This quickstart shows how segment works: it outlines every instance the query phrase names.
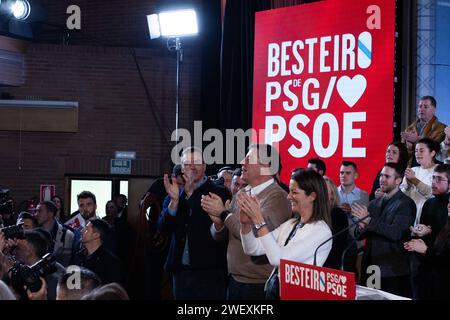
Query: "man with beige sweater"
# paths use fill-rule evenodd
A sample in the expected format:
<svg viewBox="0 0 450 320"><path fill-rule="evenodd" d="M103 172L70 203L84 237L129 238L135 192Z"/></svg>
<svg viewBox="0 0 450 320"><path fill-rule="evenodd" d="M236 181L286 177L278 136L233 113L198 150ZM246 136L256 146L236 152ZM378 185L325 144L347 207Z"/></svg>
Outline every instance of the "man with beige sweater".
<svg viewBox="0 0 450 320"><path fill-rule="evenodd" d="M212 194L202 197L202 206L212 219L211 234L218 241L224 241L228 238L227 259L230 276L227 293L227 299L232 300L253 300L265 298L264 286L273 268L265 255L255 257L247 256L243 250L240 235L239 209L236 203L236 194L233 198L232 202L226 201L225 206L218 195ZM276 228L291 217L291 207L287 198L287 193L275 182L273 175L277 172L280 161L278 152L271 145L260 144L250 146L247 154L242 163L242 179L249 185L238 192L245 192L257 198L261 204L262 213L271 231Z"/></svg>

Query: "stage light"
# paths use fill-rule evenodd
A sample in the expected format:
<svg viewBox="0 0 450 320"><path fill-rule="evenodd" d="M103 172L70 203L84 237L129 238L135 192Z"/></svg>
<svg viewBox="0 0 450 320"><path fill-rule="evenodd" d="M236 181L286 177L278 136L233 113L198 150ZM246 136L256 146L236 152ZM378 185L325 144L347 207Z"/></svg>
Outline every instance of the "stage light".
<svg viewBox="0 0 450 320"><path fill-rule="evenodd" d="M31 12L31 8L29 2L26 0L16 0L11 6L11 11L14 17L18 20L26 20L29 16Z"/></svg>
<svg viewBox="0 0 450 320"><path fill-rule="evenodd" d="M176 51L177 55L176 64L176 99L175 122L176 144L179 138L178 132L179 120L179 113L180 79L180 65L183 61L183 49L180 37L192 36L198 34L198 26L196 12L192 9L185 9L183 10L178 10L162 12L158 14L147 15L147 20L151 39L155 39L161 37L167 37L167 46L170 51Z"/></svg>
<svg viewBox="0 0 450 320"><path fill-rule="evenodd" d="M159 38L160 36L165 37L179 37L190 36L198 34L198 26L196 12L192 9L168 11L157 14L148 15L147 18L151 39Z"/></svg>

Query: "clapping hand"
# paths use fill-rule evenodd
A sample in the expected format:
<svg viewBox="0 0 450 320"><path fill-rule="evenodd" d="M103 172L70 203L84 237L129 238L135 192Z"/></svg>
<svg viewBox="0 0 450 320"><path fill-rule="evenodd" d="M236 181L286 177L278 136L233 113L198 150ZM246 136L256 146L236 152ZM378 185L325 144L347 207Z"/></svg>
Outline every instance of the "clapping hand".
<svg viewBox="0 0 450 320"><path fill-rule="evenodd" d="M210 192L208 195L202 195L201 201L201 205L204 211L206 211L210 216L212 215L213 216L220 217L221 213L227 209L230 208L230 200L227 200L225 204L223 202L221 198L216 194Z"/></svg>
<svg viewBox="0 0 450 320"><path fill-rule="evenodd" d="M261 213L260 203L259 202L256 198L251 196L244 192L240 192L237 197L237 199L238 205L242 213L243 211L253 223L258 223L264 220Z"/></svg>
<svg viewBox="0 0 450 320"><path fill-rule="evenodd" d="M422 239L414 239L410 241L405 243L404 244L404 248L408 251L414 251L420 253L425 254L428 248L425 243Z"/></svg>
<svg viewBox="0 0 450 320"><path fill-rule="evenodd" d="M384 193L381 188L380 188L376 189L376 190L374 194L375 198L377 199L385 195L385 191Z"/></svg>
<svg viewBox="0 0 450 320"><path fill-rule="evenodd" d="M366 206L358 204L359 203L353 203L351 207L351 211L352 215L359 219L359 220L364 219L364 220L359 222L359 227L362 228L363 228L368 225L370 219L368 210Z"/></svg>
<svg viewBox="0 0 450 320"><path fill-rule="evenodd" d="M165 174L164 177L164 186L167 193L172 201L178 201L179 199L179 187L174 176L172 176L169 178L168 174Z"/></svg>
<svg viewBox="0 0 450 320"><path fill-rule="evenodd" d="M405 131L401 133L401 137L405 139L407 142L414 143L419 139L419 137L416 131L414 130L410 131Z"/></svg>
<svg viewBox="0 0 450 320"><path fill-rule="evenodd" d="M411 226L410 229L412 233L421 238L426 235L431 233L432 231L431 226L427 226L423 224L419 224L414 227Z"/></svg>

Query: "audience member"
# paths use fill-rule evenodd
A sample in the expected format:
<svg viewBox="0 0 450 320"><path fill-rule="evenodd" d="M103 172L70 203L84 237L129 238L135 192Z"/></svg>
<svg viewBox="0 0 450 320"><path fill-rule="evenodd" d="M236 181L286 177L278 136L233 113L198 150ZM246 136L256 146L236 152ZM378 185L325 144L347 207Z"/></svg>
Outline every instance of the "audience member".
<svg viewBox="0 0 450 320"><path fill-rule="evenodd" d="M167 173L164 177L164 184L171 201L167 207L162 210L160 222L160 229L163 233L172 237L165 269L173 274L173 294L175 299L221 299L225 298L226 280L226 249L223 244L214 240L210 234L211 220L208 215L201 207L201 196L214 193L220 196L224 203L227 199L229 192L222 186L217 185L205 176L206 165L203 160L202 151L196 148L189 148L184 150L181 157L183 174L185 184L183 188L178 185L175 177L169 178Z"/></svg>
<svg viewBox="0 0 450 320"><path fill-rule="evenodd" d="M238 193L248 193L257 198L261 206L261 213L268 225L269 230L273 230L291 217L291 210L286 192L277 184L270 171L270 166L274 161L265 161L264 152L271 158L279 157L278 152L269 145L250 145L247 155L242 162L242 180L249 184L235 195L229 209L225 206L218 195L212 193L202 197L202 207L210 216L214 223L211 227L211 233L213 238L220 241L228 238L227 260L228 264L229 280L227 294L228 300L260 300L265 298L264 285L268 278L272 269L266 256L252 257L245 254L243 250L240 236L239 209L236 202Z"/></svg>
<svg viewBox="0 0 450 320"><path fill-rule="evenodd" d="M399 163L386 163L382 170L380 178L380 185L385 195L370 202L368 207L354 203L352 207L352 214L359 219L363 219L355 231L356 239L366 239L362 264L362 284L366 286L368 279L368 267L374 265L380 267L380 279L381 290L406 297L411 297L411 291L409 257L403 248L403 243L410 238L409 227L413 223L416 209L414 202L400 191L399 187L403 177L403 169Z"/></svg>
<svg viewBox="0 0 450 320"><path fill-rule="evenodd" d="M320 175L325 176L326 172L326 165L324 161L318 158L310 158L309 160L308 158L308 163L307 168L311 169L319 173Z"/></svg>
<svg viewBox="0 0 450 320"><path fill-rule="evenodd" d="M315 262L315 251L321 243L331 237L329 202L327 198L327 189L323 177L318 173L312 170L304 170L293 174L290 181L288 198L291 203L292 210L298 216L285 222L271 232L261 212L261 205L257 198L244 192L238 193L238 203L240 210L241 235L243 248L245 253L252 256L266 254L271 265L275 267L267 282L266 293L266 299L279 299L280 295L279 288L279 272L280 258L308 264ZM332 242L328 241L317 252L317 265L322 266L326 260L332 247Z"/></svg>
<svg viewBox="0 0 450 320"><path fill-rule="evenodd" d="M436 155L439 151L439 145L435 141L428 138L423 138L418 141L416 145L416 151L415 153L417 161L420 165L412 168L406 168L405 175L403 182L400 187L403 192L411 198L415 202L417 209L414 225L418 224L420 220L423 205L428 198L432 197L432 192L431 188L433 171L436 165L434 160Z"/></svg>
<svg viewBox="0 0 450 320"><path fill-rule="evenodd" d="M84 249L77 254L78 261L77 265L84 267L92 271L98 275L104 284L115 282L121 282L123 278L121 264L118 258L107 249L103 244L109 232L109 226L107 222L100 219L92 219L87 224L83 231L81 240L84 247Z"/></svg>
<svg viewBox="0 0 450 320"><path fill-rule="evenodd" d="M422 138L428 138L435 141L439 144L444 140L445 135L444 131L445 127L444 123L439 122L437 117L435 116L437 104L435 98L431 96L422 96L420 99L417 111L417 120L407 127L401 135L407 146L410 156L410 166L413 167L419 165L415 156L416 143Z"/></svg>
<svg viewBox="0 0 450 320"><path fill-rule="evenodd" d="M328 199L330 204L331 212L331 228L333 236L345 229L348 228L348 222L347 215L340 207L339 198L336 185L329 177L323 176L327 186L328 195ZM323 266L336 269L341 269L341 262L344 251L348 244L349 238L348 232L344 232L333 239L332 248L328 257Z"/></svg>
<svg viewBox="0 0 450 320"><path fill-rule="evenodd" d="M88 269L81 267L76 266L72 266L67 268L65 273L59 278L57 288L57 295L56 300L81 300L82 297L92 292L93 290L101 285L101 281L99 277L95 273Z"/></svg>
<svg viewBox="0 0 450 320"><path fill-rule="evenodd" d="M388 145L386 152L385 159L386 164L388 162L398 163L406 169L408 162L409 157L407 148L405 144L401 142L393 142ZM381 170L380 170L374 180L371 192L369 196L369 200L371 201L376 198L378 198L384 195L380 187L380 180Z"/></svg>

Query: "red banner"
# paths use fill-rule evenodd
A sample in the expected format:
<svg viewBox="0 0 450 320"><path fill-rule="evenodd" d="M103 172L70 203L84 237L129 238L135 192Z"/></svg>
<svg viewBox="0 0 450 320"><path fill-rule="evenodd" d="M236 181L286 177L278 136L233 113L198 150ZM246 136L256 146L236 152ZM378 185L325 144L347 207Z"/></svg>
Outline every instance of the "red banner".
<svg viewBox="0 0 450 320"><path fill-rule="evenodd" d="M258 141L270 143L280 150L283 168L282 179L288 181L292 169L307 166L307 159L318 157L324 160L327 166L327 174L339 185L339 168L342 160L354 161L358 165L359 177L356 182L360 188L370 191L373 180L384 163L385 151L393 136L394 31L395 15L395 0L344 0L340 1L324 1L256 13L253 113L253 128L259 131L264 128L264 133L258 137Z"/></svg>
<svg viewBox="0 0 450 320"><path fill-rule="evenodd" d="M300 263L286 260L280 260L280 296L282 300L354 300L356 292L355 277L354 273L347 272Z"/></svg>

